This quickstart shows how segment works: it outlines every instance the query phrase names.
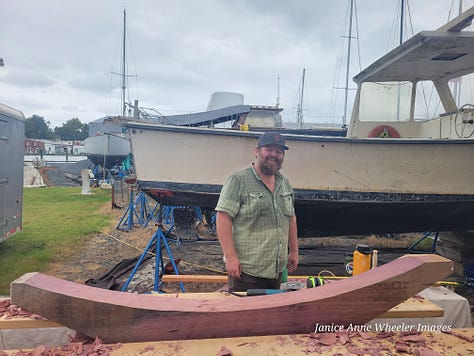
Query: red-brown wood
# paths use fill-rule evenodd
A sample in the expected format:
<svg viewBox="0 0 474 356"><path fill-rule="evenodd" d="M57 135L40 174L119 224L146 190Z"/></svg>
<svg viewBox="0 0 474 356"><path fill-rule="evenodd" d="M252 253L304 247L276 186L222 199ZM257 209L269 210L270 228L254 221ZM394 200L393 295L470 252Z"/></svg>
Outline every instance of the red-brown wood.
<svg viewBox="0 0 474 356"><path fill-rule="evenodd" d="M313 332L317 325L361 325L375 318L451 273L453 268L452 261L436 255L407 255L380 267L345 280L315 288L273 295L237 298L201 299L158 298L150 295L140 295L100 289L59 279L38 273L29 273L11 283L11 303L93 337L98 336L106 342L127 342L210 338L305 333Z"/></svg>

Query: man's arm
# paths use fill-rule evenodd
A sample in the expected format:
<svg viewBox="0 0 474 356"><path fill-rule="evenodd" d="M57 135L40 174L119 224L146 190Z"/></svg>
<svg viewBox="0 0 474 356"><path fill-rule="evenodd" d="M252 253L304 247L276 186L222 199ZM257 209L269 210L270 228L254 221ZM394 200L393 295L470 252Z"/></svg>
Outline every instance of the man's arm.
<svg viewBox="0 0 474 356"><path fill-rule="evenodd" d="M297 226L296 217L294 214L290 219L289 233L288 240L289 249L288 262L287 268L289 272L293 272L297 269L299 257L298 256L298 251L297 230Z"/></svg>
<svg viewBox="0 0 474 356"><path fill-rule="evenodd" d="M227 272L229 277L236 279L240 279L241 269L240 261L237 255L232 234L232 218L227 214L218 210L217 214L216 221L217 234L224 254Z"/></svg>

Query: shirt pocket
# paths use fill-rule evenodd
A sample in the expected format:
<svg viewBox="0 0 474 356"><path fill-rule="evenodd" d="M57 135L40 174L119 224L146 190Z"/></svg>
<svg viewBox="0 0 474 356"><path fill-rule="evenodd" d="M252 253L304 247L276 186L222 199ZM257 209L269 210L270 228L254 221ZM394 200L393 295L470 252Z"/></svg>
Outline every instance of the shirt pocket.
<svg viewBox="0 0 474 356"><path fill-rule="evenodd" d="M293 197L293 193L291 192L283 192L279 194L282 202L282 211L284 215L289 216L293 216L294 214Z"/></svg>
<svg viewBox="0 0 474 356"><path fill-rule="evenodd" d="M259 213L262 214L266 214L268 211L270 207L267 203L267 199L265 199L265 197L263 193L255 192L250 192L248 195L248 212L251 214Z"/></svg>

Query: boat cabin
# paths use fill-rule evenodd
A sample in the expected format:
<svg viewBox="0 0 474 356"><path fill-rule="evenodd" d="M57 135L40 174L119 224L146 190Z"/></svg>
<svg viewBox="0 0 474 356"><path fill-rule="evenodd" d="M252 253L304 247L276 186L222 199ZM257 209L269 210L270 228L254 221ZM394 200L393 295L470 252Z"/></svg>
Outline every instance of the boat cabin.
<svg viewBox="0 0 474 356"><path fill-rule="evenodd" d="M415 138L419 139L460 138L474 138L474 100L472 90L461 92L461 83L474 83L474 31L461 31L471 24L474 14L474 6L461 15L435 31L422 31L378 60L353 78L358 87L350 125L348 131L347 137L356 138L374 137L381 138Z"/></svg>

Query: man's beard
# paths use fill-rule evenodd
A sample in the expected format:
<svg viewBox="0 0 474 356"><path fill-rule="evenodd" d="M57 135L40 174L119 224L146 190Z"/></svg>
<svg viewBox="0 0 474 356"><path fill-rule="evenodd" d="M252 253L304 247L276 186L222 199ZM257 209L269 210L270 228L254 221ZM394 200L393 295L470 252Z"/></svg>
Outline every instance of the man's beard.
<svg viewBox="0 0 474 356"><path fill-rule="evenodd" d="M280 159L275 157L273 158L268 157L262 161L260 159L260 168L262 172L263 173L267 175L275 175L281 168L283 160Z"/></svg>

